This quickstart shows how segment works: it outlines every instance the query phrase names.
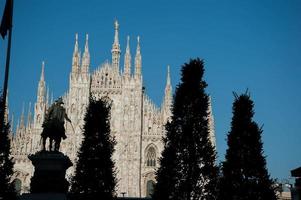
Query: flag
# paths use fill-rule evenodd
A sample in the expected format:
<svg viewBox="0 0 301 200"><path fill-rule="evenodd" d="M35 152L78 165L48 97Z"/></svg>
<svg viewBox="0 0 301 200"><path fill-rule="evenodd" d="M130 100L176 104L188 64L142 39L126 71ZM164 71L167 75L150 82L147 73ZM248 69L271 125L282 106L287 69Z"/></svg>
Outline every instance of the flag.
<svg viewBox="0 0 301 200"><path fill-rule="evenodd" d="M2 19L0 27L0 33L3 39L4 39L6 35L8 30L12 31L11 30L12 26L12 18L13 0L6 0L5 8L4 10Z"/></svg>

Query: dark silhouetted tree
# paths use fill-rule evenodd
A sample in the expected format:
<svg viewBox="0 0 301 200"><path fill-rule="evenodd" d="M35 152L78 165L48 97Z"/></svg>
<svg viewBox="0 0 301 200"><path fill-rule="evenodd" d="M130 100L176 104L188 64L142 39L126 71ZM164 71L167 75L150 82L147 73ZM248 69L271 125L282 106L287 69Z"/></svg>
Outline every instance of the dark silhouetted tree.
<svg viewBox="0 0 301 200"><path fill-rule="evenodd" d="M5 111L5 104L1 95L0 100L0 199L5 200L14 200L16 197L16 195L13 183L10 182L11 177L13 173L13 165L12 158L10 158L10 143L9 134L10 128L9 124L5 121L4 117Z"/></svg>
<svg viewBox="0 0 301 200"><path fill-rule="evenodd" d="M85 124L84 125L83 134L84 136L82 144L78 153L78 161L76 167L75 174L72 180L71 191L72 196L78 199L104 199L106 200L115 199L116 195L115 190L116 181L114 163L112 160L112 155L114 150L115 140L110 133L110 110L111 106L108 99L95 100L91 96L84 120Z"/></svg>
<svg viewBox="0 0 301 200"><path fill-rule="evenodd" d="M172 111L172 117L171 122L166 125L167 134L164 140L164 148L160 162L160 167L157 173L157 182L152 199L157 200L179 199L184 200L210 200L215 199L217 185L218 169L215 163L216 157L215 149L209 137L209 125L208 121L209 117L209 98L205 91L207 84L203 79L204 69L204 64L202 60L198 59L194 59L182 66L182 72L181 83L177 86Z"/></svg>
<svg viewBox="0 0 301 200"><path fill-rule="evenodd" d="M173 128L172 124L168 122L165 127L166 129L166 137L163 138L164 148L160 160L160 166L156 174L157 182L154 188L154 192L152 196L152 200L162 200L160 199L169 200L171 199L176 200L177 198L177 191L176 186L178 182L179 176L180 171L178 170L179 164L177 158L177 154L176 149L177 151L177 144L175 140L174 142L175 137L174 132L172 129Z"/></svg>
<svg viewBox="0 0 301 200"><path fill-rule="evenodd" d="M239 96L235 94L235 99L233 105L233 115L231 125L231 129L228 135L228 148L226 152L225 160L222 164L222 176L220 180L220 191L219 200L276 200L275 193L273 187L273 182L270 178L267 170L265 158L263 155L263 144L261 140L262 129L258 127L257 123L253 121L254 109L253 111L254 104L247 92Z"/></svg>

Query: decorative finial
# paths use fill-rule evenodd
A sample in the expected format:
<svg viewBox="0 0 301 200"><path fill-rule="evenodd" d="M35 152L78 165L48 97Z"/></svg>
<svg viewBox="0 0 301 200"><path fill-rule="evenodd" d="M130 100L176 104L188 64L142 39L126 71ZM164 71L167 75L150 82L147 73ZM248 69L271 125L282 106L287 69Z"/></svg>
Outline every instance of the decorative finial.
<svg viewBox="0 0 301 200"><path fill-rule="evenodd" d="M138 36L137 39L138 45L140 42L140 36Z"/></svg>
<svg viewBox="0 0 301 200"><path fill-rule="evenodd" d="M77 34L76 32L75 37L76 43L78 40L78 32Z"/></svg>
<svg viewBox="0 0 301 200"><path fill-rule="evenodd" d="M116 19L114 23L115 30L118 30L119 26L118 21Z"/></svg>
<svg viewBox="0 0 301 200"><path fill-rule="evenodd" d="M25 106L25 102L23 100L22 104L22 108L21 119L22 121L22 117L24 121Z"/></svg>
<svg viewBox="0 0 301 200"><path fill-rule="evenodd" d="M126 51L129 52L129 46L130 36L127 36L127 44Z"/></svg>
<svg viewBox="0 0 301 200"><path fill-rule="evenodd" d="M40 80L44 80L44 71L45 65L45 61L42 61L42 68Z"/></svg>
<svg viewBox="0 0 301 200"><path fill-rule="evenodd" d="M88 50L88 34L86 34L86 38L85 49L85 54Z"/></svg>
<svg viewBox="0 0 301 200"><path fill-rule="evenodd" d="M167 68L167 85L170 85L171 84L170 75L170 65L168 65Z"/></svg>
<svg viewBox="0 0 301 200"><path fill-rule="evenodd" d="M31 102L29 102L28 112L31 112Z"/></svg>

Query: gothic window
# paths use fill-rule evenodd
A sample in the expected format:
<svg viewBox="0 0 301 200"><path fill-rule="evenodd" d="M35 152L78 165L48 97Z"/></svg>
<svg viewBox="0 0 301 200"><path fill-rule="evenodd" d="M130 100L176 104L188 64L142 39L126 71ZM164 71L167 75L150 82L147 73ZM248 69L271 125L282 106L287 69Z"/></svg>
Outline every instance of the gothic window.
<svg viewBox="0 0 301 200"><path fill-rule="evenodd" d="M153 194L154 186L155 184L153 180L149 180L148 182L147 180L146 193L146 197L151 198L152 194Z"/></svg>
<svg viewBox="0 0 301 200"><path fill-rule="evenodd" d="M18 195L20 195L22 186L22 183L20 179L16 178L16 180L15 178L13 182L15 189L15 190Z"/></svg>
<svg viewBox="0 0 301 200"><path fill-rule="evenodd" d="M151 146L147 151L146 158L146 165L150 167L155 167L156 165L156 153L155 148Z"/></svg>

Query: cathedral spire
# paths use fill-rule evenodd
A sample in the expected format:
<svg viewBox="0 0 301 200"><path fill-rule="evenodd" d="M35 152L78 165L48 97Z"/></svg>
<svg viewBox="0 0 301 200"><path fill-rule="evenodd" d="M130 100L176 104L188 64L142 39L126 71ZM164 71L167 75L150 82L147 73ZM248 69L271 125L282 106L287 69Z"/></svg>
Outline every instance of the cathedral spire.
<svg viewBox="0 0 301 200"><path fill-rule="evenodd" d="M131 60L130 47L129 42L130 38L131 37L127 36L127 43L125 56L124 61L124 73L125 77L129 78L131 74Z"/></svg>
<svg viewBox="0 0 301 200"><path fill-rule="evenodd" d="M80 57L78 45L78 35L76 32L75 39L75 43L73 55L72 62L72 73L76 73L75 74L79 73Z"/></svg>
<svg viewBox="0 0 301 200"><path fill-rule="evenodd" d="M24 128L25 126L24 113L24 106L25 108L24 103L23 101L22 111L20 119L20 128Z"/></svg>
<svg viewBox="0 0 301 200"><path fill-rule="evenodd" d="M114 39L114 43L113 43L111 52L112 54L112 64L114 69L118 72L119 72L120 53L121 52L120 48L118 32L119 30L119 25L117 20L115 20L114 24L115 34Z"/></svg>
<svg viewBox="0 0 301 200"><path fill-rule="evenodd" d="M45 63L43 60L42 65L40 80L38 86L37 101L37 102L42 103L40 102L45 102L46 88L45 79L44 75L45 77L44 73Z"/></svg>
<svg viewBox="0 0 301 200"><path fill-rule="evenodd" d="M39 127L40 128L42 124L45 112L46 106L46 87L44 71L45 64L43 60L42 64L42 68L41 73L40 80L38 84L37 96L37 100L35 104L34 117L34 121L35 127Z"/></svg>
<svg viewBox="0 0 301 200"><path fill-rule="evenodd" d="M10 124L10 130L12 134L14 131L14 115L12 112Z"/></svg>
<svg viewBox="0 0 301 200"><path fill-rule="evenodd" d="M167 69L167 76L165 90L164 102L163 102L165 117L167 120L171 117L171 113L172 97L172 90L170 74L170 67L168 64Z"/></svg>
<svg viewBox="0 0 301 200"><path fill-rule="evenodd" d="M30 128L31 124L31 116L32 118L31 109L31 102L29 102L28 110L27 123L27 127Z"/></svg>
<svg viewBox="0 0 301 200"><path fill-rule="evenodd" d="M90 56L88 44L88 34L86 34L86 38L85 47L82 59L82 72L84 73L88 73L89 71L90 60Z"/></svg>
<svg viewBox="0 0 301 200"><path fill-rule="evenodd" d="M137 46L135 60L135 76L136 78L140 78L141 76L141 59L140 44L140 38L138 35L137 40Z"/></svg>

